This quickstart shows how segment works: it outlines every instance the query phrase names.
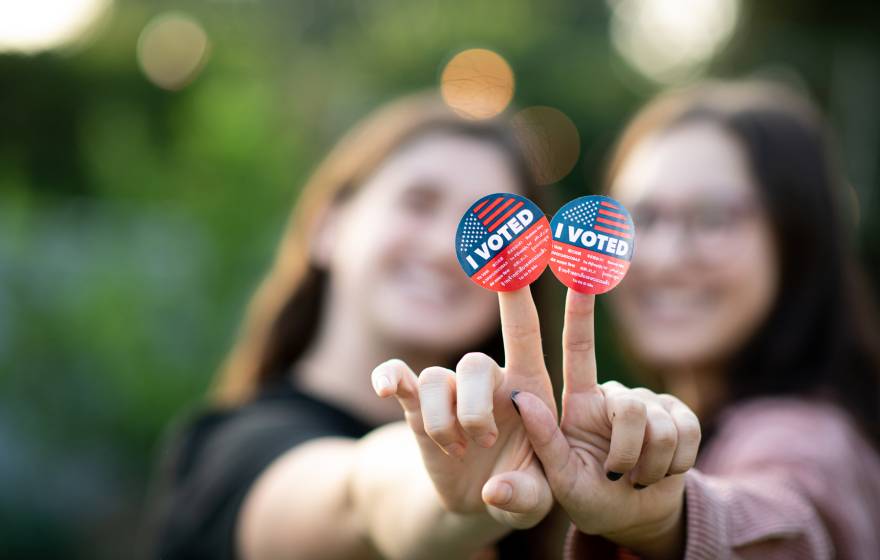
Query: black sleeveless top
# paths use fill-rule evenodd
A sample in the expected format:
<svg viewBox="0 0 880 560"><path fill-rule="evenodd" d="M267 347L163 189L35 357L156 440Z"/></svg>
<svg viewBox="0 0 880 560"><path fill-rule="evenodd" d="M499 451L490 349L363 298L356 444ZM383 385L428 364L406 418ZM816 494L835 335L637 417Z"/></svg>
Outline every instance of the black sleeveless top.
<svg viewBox="0 0 880 560"><path fill-rule="evenodd" d="M252 484L271 463L287 451L306 441L323 437L361 438L374 427L338 408L301 392L285 379L265 388L252 402L233 410L204 412L172 432L161 459L151 502L147 528L152 557L165 560L186 559L233 560L236 556L235 529L238 512Z"/></svg>
<svg viewBox="0 0 880 560"><path fill-rule="evenodd" d="M301 392L286 379L263 389L252 402L231 410L202 412L172 431L164 448L150 500L145 535L145 548L151 551L150 557L165 560L237 560L236 529L238 513L251 486L269 465L287 451L306 441L323 437L361 438L375 427L331 404ZM499 542L496 549L500 558L540 558L544 556L529 554L529 549L543 548L536 530L513 532Z"/></svg>

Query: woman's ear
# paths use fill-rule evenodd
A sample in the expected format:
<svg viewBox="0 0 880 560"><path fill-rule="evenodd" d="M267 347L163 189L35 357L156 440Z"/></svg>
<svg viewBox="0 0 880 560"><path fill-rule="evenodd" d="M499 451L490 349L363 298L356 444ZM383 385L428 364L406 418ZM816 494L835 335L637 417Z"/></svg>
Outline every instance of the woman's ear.
<svg viewBox="0 0 880 560"><path fill-rule="evenodd" d="M341 212L340 205L337 203L331 205L324 210L316 220L313 226L313 232L311 236L310 251L310 260L312 265L322 270L328 270L331 264L338 234L339 218Z"/></svg>

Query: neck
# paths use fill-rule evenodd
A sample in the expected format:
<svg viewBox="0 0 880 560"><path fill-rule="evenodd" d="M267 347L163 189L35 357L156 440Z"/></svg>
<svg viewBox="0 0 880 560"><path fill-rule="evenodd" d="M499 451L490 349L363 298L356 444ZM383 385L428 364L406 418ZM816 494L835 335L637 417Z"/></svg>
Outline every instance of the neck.
<svg viewBox="0 0 880 560"><path fill-rule="evenodd" d="M724 404L726 395L726 386L721 368L687 366L665 371L662 377L667 391L680 399L702 419L708 418Z"/></svg>
<svg viewBox="0 0 880 560"><path fill-rule="evenodd" d="M375 395L370 380L372 369L384 361L394 358L403 359L417 374L423 369L432 365L442 364L443 356L401 347L381 338L375 331L347 314L328 309L314 342L301 359L293 365L291 373L294 383L302 390L334 404L373 424L382 424L403 419L401 407L394 398L381 399Z"/></svg>

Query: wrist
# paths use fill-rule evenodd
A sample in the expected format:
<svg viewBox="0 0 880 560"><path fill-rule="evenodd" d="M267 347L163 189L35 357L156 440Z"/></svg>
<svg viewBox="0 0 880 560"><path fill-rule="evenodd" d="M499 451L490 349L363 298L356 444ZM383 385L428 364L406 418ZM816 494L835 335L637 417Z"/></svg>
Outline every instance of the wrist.
<svg viewBox="0 0 880 560"><path fill-rule="evenodd" d="M468 513L457 513L443 510L437 520L437 526L443 534L453 537L448 540L456 540L462 543L470 543L471 547L479 548L484 546L491 545L511 532L512 528L491 514L487 509L480 512Z"/></svg>
<svg viewBox="0 0 880 560"><path fill-rule="evenodd" d="M670 514L659 519L646 522L621 531L610 532L602 535L607 539L638 554L643 558L655 560L677 559L682 557L685 546L686 530L684 500L682 494L682 498Z"/></svg>
<svg viewBox="0 0 880 560"><path fill-rule="evenodd" d="M453 512L445 507L422 463L418 448L410 444L411 435L402 426L398 429L387 426L377 430L359 442L359 452L351 465L349 483L349 504L352 511L352 521L360 530L361 538L384 557L429 560L437 558L464 557L500 539L511 530L494 519L485 507L466 512ZM393 462L387 461L391 455L398 459Z"/></svg>

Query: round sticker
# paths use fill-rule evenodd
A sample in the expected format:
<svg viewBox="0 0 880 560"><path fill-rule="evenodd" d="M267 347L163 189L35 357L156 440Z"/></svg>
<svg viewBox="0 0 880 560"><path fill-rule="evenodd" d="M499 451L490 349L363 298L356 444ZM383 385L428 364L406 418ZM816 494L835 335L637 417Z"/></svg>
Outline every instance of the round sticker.
<svg viewBox="0 0 880 560"><path fill-rule="evenodd" d="M546 268L550 257L550 226L542 211L531 201L519 195L508 193L495 193L482 198L473 204L461 219L456 234L456 251L459 263L467 275L480 286L495 291L512 291L534 282Z"/></svg>
<svg viewBox="0 0 880 560"><path fill-rule="evenodd" d="M561 207L551 221L552 237L552 246L549 266L560 281L573 290L588 294L601 294L613 289L624 277L629 267L634 248L635 228L630 214L620 203L609 197L595 195L577 198Z"/></svg>

